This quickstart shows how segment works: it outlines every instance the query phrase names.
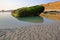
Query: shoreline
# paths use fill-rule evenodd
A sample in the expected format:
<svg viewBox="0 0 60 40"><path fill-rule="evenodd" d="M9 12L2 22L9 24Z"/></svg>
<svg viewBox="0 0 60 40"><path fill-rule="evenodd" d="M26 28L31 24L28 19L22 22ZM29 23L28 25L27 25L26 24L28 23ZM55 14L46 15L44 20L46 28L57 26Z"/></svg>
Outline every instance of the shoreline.
<svg viewBox="0 0 60 40"><path fill-rule="evenodd" d="M54 20L58 20L59 22L60 18L60 14L47 14L41 13L40 16L42 16L42 17Z"/></svg>

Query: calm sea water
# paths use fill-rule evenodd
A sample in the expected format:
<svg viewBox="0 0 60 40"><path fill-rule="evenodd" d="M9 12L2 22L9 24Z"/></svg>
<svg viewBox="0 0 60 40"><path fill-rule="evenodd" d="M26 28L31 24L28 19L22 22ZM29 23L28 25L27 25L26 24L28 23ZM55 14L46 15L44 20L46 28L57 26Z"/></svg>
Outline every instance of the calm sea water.
<svg viewBox="0 0 60 40"><path fill-rule="evenodd" d="M16 18L11 15L11 12L0 12L0 29L5 28L11 28L22 27L26 26L35 25L47 24L53 22L55 22L55 20L53 20L41 17L35 16L37 17L26 17L20 18Z"/></svg>

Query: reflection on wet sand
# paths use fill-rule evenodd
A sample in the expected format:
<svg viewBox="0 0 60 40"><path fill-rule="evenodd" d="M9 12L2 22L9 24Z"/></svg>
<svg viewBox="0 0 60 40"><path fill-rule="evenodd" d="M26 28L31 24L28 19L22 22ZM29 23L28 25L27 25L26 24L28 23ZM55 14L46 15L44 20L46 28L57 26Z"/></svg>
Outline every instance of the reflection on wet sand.
<svg viewBox="0 0 60 40"><path fill-rule="evenodd" d="M36 23L43 23L44 21L44 19L40 16L34 16L30 17L14 17L17 19L21 21L31 22Z"/></svg>

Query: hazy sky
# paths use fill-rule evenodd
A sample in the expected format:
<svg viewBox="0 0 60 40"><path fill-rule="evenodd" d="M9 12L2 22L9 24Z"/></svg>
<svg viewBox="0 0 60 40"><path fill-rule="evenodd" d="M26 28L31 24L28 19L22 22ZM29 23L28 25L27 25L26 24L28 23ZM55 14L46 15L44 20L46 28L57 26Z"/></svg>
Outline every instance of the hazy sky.
<svg viewBox="0 0 60 40"><path fill-rule="evenodd" d="M26 6L38 5L39 3L39 5L42 4L51 2L60 1L58 0L0 0L0 10L1 10L5 9L3 10L11 9L15 9Z"/></svg>

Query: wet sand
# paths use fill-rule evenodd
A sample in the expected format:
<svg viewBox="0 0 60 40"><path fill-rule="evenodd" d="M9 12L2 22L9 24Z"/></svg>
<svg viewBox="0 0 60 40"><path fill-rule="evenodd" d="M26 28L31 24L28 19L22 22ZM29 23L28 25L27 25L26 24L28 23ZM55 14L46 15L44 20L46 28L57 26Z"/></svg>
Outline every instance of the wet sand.
<svg viewBox="0 0 60 40"><path fill-rule="evenodd" d="M30 26L18 28L8 29L0 29L0 40L60 40L60 22L56 22L54 23L49 24L43 25L45 24L39 25Z"/></svg>

